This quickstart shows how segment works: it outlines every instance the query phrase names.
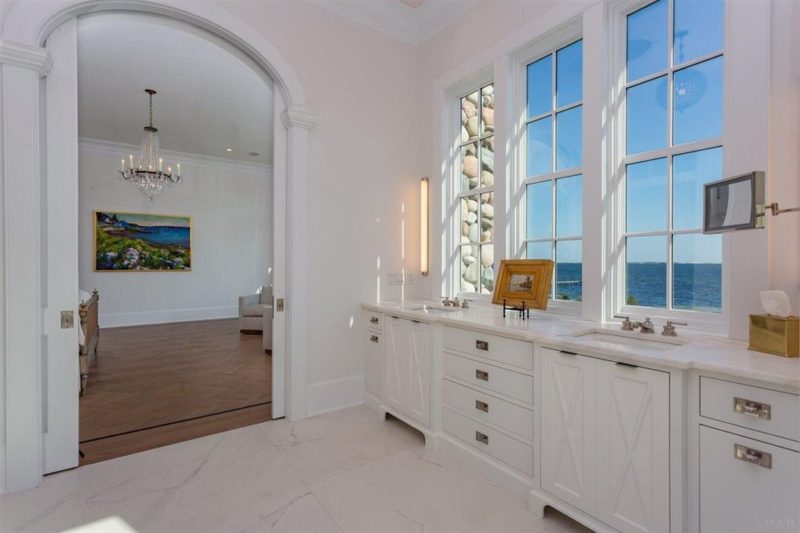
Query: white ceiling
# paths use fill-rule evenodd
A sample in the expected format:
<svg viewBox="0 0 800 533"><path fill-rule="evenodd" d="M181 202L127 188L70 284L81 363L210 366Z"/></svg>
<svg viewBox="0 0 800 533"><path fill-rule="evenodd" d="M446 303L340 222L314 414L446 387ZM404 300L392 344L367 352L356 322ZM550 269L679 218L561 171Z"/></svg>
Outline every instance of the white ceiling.
<svg viewBox="0 0 800 533"><path fill-rule="evenodd" d="M478 0L310 0L316 4L344 17L377 30L400 40L417 45L423 43L448 26L480 1Z"/></svg>
<svg viewBox="0 0 800 533"><path fill-rule="evenodd" d="M87 138L138 145L147 119L147 96L143 89L152 88L159 92L154 98L155 125L159 130L162 149L268 164L272 163L273 85L269 78L236 50L213 36L192 26L156 16L108 13L80 17L78 26L79 136ZM249 152L258 152L259 156L249 156Z"/></svg>

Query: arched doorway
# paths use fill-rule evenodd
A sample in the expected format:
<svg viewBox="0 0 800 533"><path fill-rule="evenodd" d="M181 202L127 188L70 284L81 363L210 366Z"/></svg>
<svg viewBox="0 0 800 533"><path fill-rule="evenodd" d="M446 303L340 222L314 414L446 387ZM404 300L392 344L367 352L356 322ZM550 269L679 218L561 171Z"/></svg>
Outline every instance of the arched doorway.
<svg viewBox="0 0 800 533"><path fill-rule="evenodd" d="M281 312L281 302L276 306L275 331L285 341L273 343L273 412L295 420L306 417L306 337L304 325L307 307L305 271L306 257L306 191L309 132L315 120L307 105L301 83L279 52L260 34L224 9L208 4L174 0L105 2L78 0L66 2L21 1L13 6L6 18L0 48L3 82L3 115L6 129L16 133L3 139L3 174L6 209L3 231L7 283L3 295L6 312L4 317L5 395L5 464L0 463L6 490L13 491L36 486L45 472L46 440L60 419L52 418L45 407L48 394L63 392L65 405L78 402L78 396L54 387L46 381L47 369L58 362L46 359L48 343L69 342L71 333L59 329L60 310L74 310L75 303L52 297L41 273L53 268L68 268L42 250L44 238L57 239L59 235L41 235L56 206L71 199L50 199L42 184L46 183L49 156L56 153L68 160L77 153L77 144L67 136L58 136L52 123L47 127L53 117L69 117L68 106L75 105L70 88L48 83L48 71L56 66L44 46L48 37L57 27L79 15L101 11L133 11L171 17L213 33L249 57L276 82L274 183L275 187L275 249L274 290L276 299L284 300L285 311ZM45 97L51 103L44 114Z"/></svg>

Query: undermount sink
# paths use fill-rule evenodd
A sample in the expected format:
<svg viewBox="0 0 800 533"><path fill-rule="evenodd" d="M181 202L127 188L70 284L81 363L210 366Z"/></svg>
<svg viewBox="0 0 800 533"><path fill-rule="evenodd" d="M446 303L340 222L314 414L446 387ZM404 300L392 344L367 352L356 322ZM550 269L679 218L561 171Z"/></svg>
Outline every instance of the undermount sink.
<svg viewBox="0 0 800 533"><path fill-rule="evenodd" d="M418 304L420 305L414 305L406 306L406 309L411 310L418 310L428 312L452 312L459 311L460 308L440 306L441 305Z"/></svg>
<svg viewBox="0 0 800 533"><path fill-rule="evenodd" d="M602 330L587 330L572 335L572 337L587 341L600 342L607 344L612 344L626 348L640 348L648 350L667 351L675 348L684 344L683 340L672 337L666 337L661 335L636 333L620 331Z"/></svg>

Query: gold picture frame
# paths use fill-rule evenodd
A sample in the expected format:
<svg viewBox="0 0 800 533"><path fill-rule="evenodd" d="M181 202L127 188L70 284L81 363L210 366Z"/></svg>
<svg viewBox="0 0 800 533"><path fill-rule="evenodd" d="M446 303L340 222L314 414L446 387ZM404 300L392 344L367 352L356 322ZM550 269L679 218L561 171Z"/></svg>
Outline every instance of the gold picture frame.
<svg viewBox="0 0 800 533"><path fill-rule="evenodd" d="M554 268L553 260L507 259L501 260L498 277L493 294L492 303L514 307L525 307L529 309L547 310Z"/></svg>

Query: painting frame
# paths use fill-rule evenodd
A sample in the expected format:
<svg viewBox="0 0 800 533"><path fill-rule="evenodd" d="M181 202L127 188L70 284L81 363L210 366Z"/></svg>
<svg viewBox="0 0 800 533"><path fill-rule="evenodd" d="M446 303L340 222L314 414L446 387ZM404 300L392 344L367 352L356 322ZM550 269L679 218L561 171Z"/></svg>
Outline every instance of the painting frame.
<svg viewBox="0 0 800 533"><path fill-rule="evenodd" d="M190 215L141 212L122 210L98 209L92 211L93 245L93 272L98 273L160 273L191 272L193 267L193 251L194 237L192 217ZM179 227L186 229L188 235L184 242L188 243L185 253L179 254L184 260L182 266L170 268L153 268L149 267L125 268L115 268L101 267L98 260L101 247L99 240L98 226L101 224L99 215L112 215L118 217L138 219L162 219L166 221L185 221L185 225ZM149 243L145 241L144 244L151 247L166 249L171 247L163 244Z"/></svg>
<svg viewBox="0 0 800 533"><path fill-rule="evenodd" d="M493 292L492 303L512 307L525 307L531 309L547 310L554 269L554 264L553 260L536 259L505 259L500 262L498 278Z"/></svg>

